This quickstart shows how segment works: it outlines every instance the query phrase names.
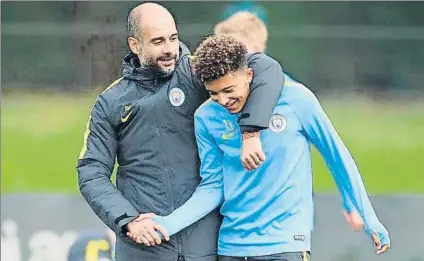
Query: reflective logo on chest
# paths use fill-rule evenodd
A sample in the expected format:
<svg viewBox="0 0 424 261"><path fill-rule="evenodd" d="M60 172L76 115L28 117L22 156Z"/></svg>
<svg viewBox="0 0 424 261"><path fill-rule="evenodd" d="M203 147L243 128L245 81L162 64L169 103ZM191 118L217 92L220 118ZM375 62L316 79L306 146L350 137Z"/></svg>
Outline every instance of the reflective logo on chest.
<svg viewBox="0 0 424 261"><path fill-rule="evenodd" d="M226 131L221 135L221 139L225 140L229 140L236 135L236 132L237 130L232 122L228 120L224 120L223 122L226 128Z"/></svg>
<svg viewBox="0 0 424 261"><path fill-rule="evenodd" d="M271 131L279 133L279 132L283 132L287 127L287 120L283 115L279 114L275 114L270 118L269 123L269 128Z"/></svg>
<svg viewBox="0 0 424 261"><path fill-rule="evenodd" d="M183 91L179 88L172 88L170 91L169 95L169 99L171 104L176 107L180 106L184 103L185 99L185 95Z"/></svg>

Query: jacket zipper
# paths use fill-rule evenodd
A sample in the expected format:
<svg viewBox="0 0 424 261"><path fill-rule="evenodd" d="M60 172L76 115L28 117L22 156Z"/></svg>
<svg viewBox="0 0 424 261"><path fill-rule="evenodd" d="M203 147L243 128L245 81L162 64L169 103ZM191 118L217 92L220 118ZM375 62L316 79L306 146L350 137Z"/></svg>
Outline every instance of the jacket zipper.
<svg viewBox="0 0 424 261"><path fill-rule="evenodd" d="M173 212L175 209L175 207L173 193L172 187L170 179L170 174L168 168L165 168L166 175L167 177L168 189L170 193L171 204L172 210ZM180 255L182 258L182 250L181 243L181 239L180 237L181 233L178 233L176 236L178 252L178 256L180 259ZM166 157L162 155L162 159L165 166L166 166L167 162ZM163 131L161 127L159 127L159 137L163 136L162 135L162 131Z"/></svg>

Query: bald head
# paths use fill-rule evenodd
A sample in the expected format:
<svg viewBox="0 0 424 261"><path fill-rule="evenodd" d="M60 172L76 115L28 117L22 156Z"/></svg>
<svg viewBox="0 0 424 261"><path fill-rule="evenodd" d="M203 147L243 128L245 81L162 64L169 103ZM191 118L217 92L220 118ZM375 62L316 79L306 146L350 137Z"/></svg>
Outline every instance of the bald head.
<svg viewBox="0 0 424 261"><path fill-rule="evenodd" d="M164 7L158 4L154 3L145 3L137 6L131 10L128 16L127 23L128 37L142 38L142 31L152 26L156 27L161 24L175 24L174 18L168 10Z"/></svg>
<svg viewBox="0 0 424 261"><path fill-rule="evenodd" d="M174 19L170 12L161 5L154 3L144 3L132 9L128 16L128 44L132 52L138 56L141 65L155 68L163 74L168 75L172 74L179 56L179 44L178 33Z"/></svg>

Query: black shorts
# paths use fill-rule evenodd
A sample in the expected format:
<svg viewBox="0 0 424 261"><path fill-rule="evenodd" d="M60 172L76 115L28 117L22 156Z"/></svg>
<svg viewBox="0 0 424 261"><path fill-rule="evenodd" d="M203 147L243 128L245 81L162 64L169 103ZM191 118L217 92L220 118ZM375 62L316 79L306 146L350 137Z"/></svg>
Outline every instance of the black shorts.
<svg viewBox="0 0 424 261"><path fill-rule="evenodd" d="M309 250L304 252L293 252L281 253L263 256L243 257L241 257L219 256L219 261L310 261L310 254Z"/></svg>

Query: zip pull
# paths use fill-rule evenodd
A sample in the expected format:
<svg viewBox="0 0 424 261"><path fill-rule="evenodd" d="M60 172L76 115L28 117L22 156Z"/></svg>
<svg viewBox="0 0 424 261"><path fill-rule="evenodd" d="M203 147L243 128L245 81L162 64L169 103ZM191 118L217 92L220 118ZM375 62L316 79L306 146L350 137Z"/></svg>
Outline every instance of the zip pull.
<svg viewBox="0 0 424 261"><path fill-rule="evenodd" d="M185 259L183 255L179 254L178 257L178 259L176 260L181 261L185 261Z"/></svg>

